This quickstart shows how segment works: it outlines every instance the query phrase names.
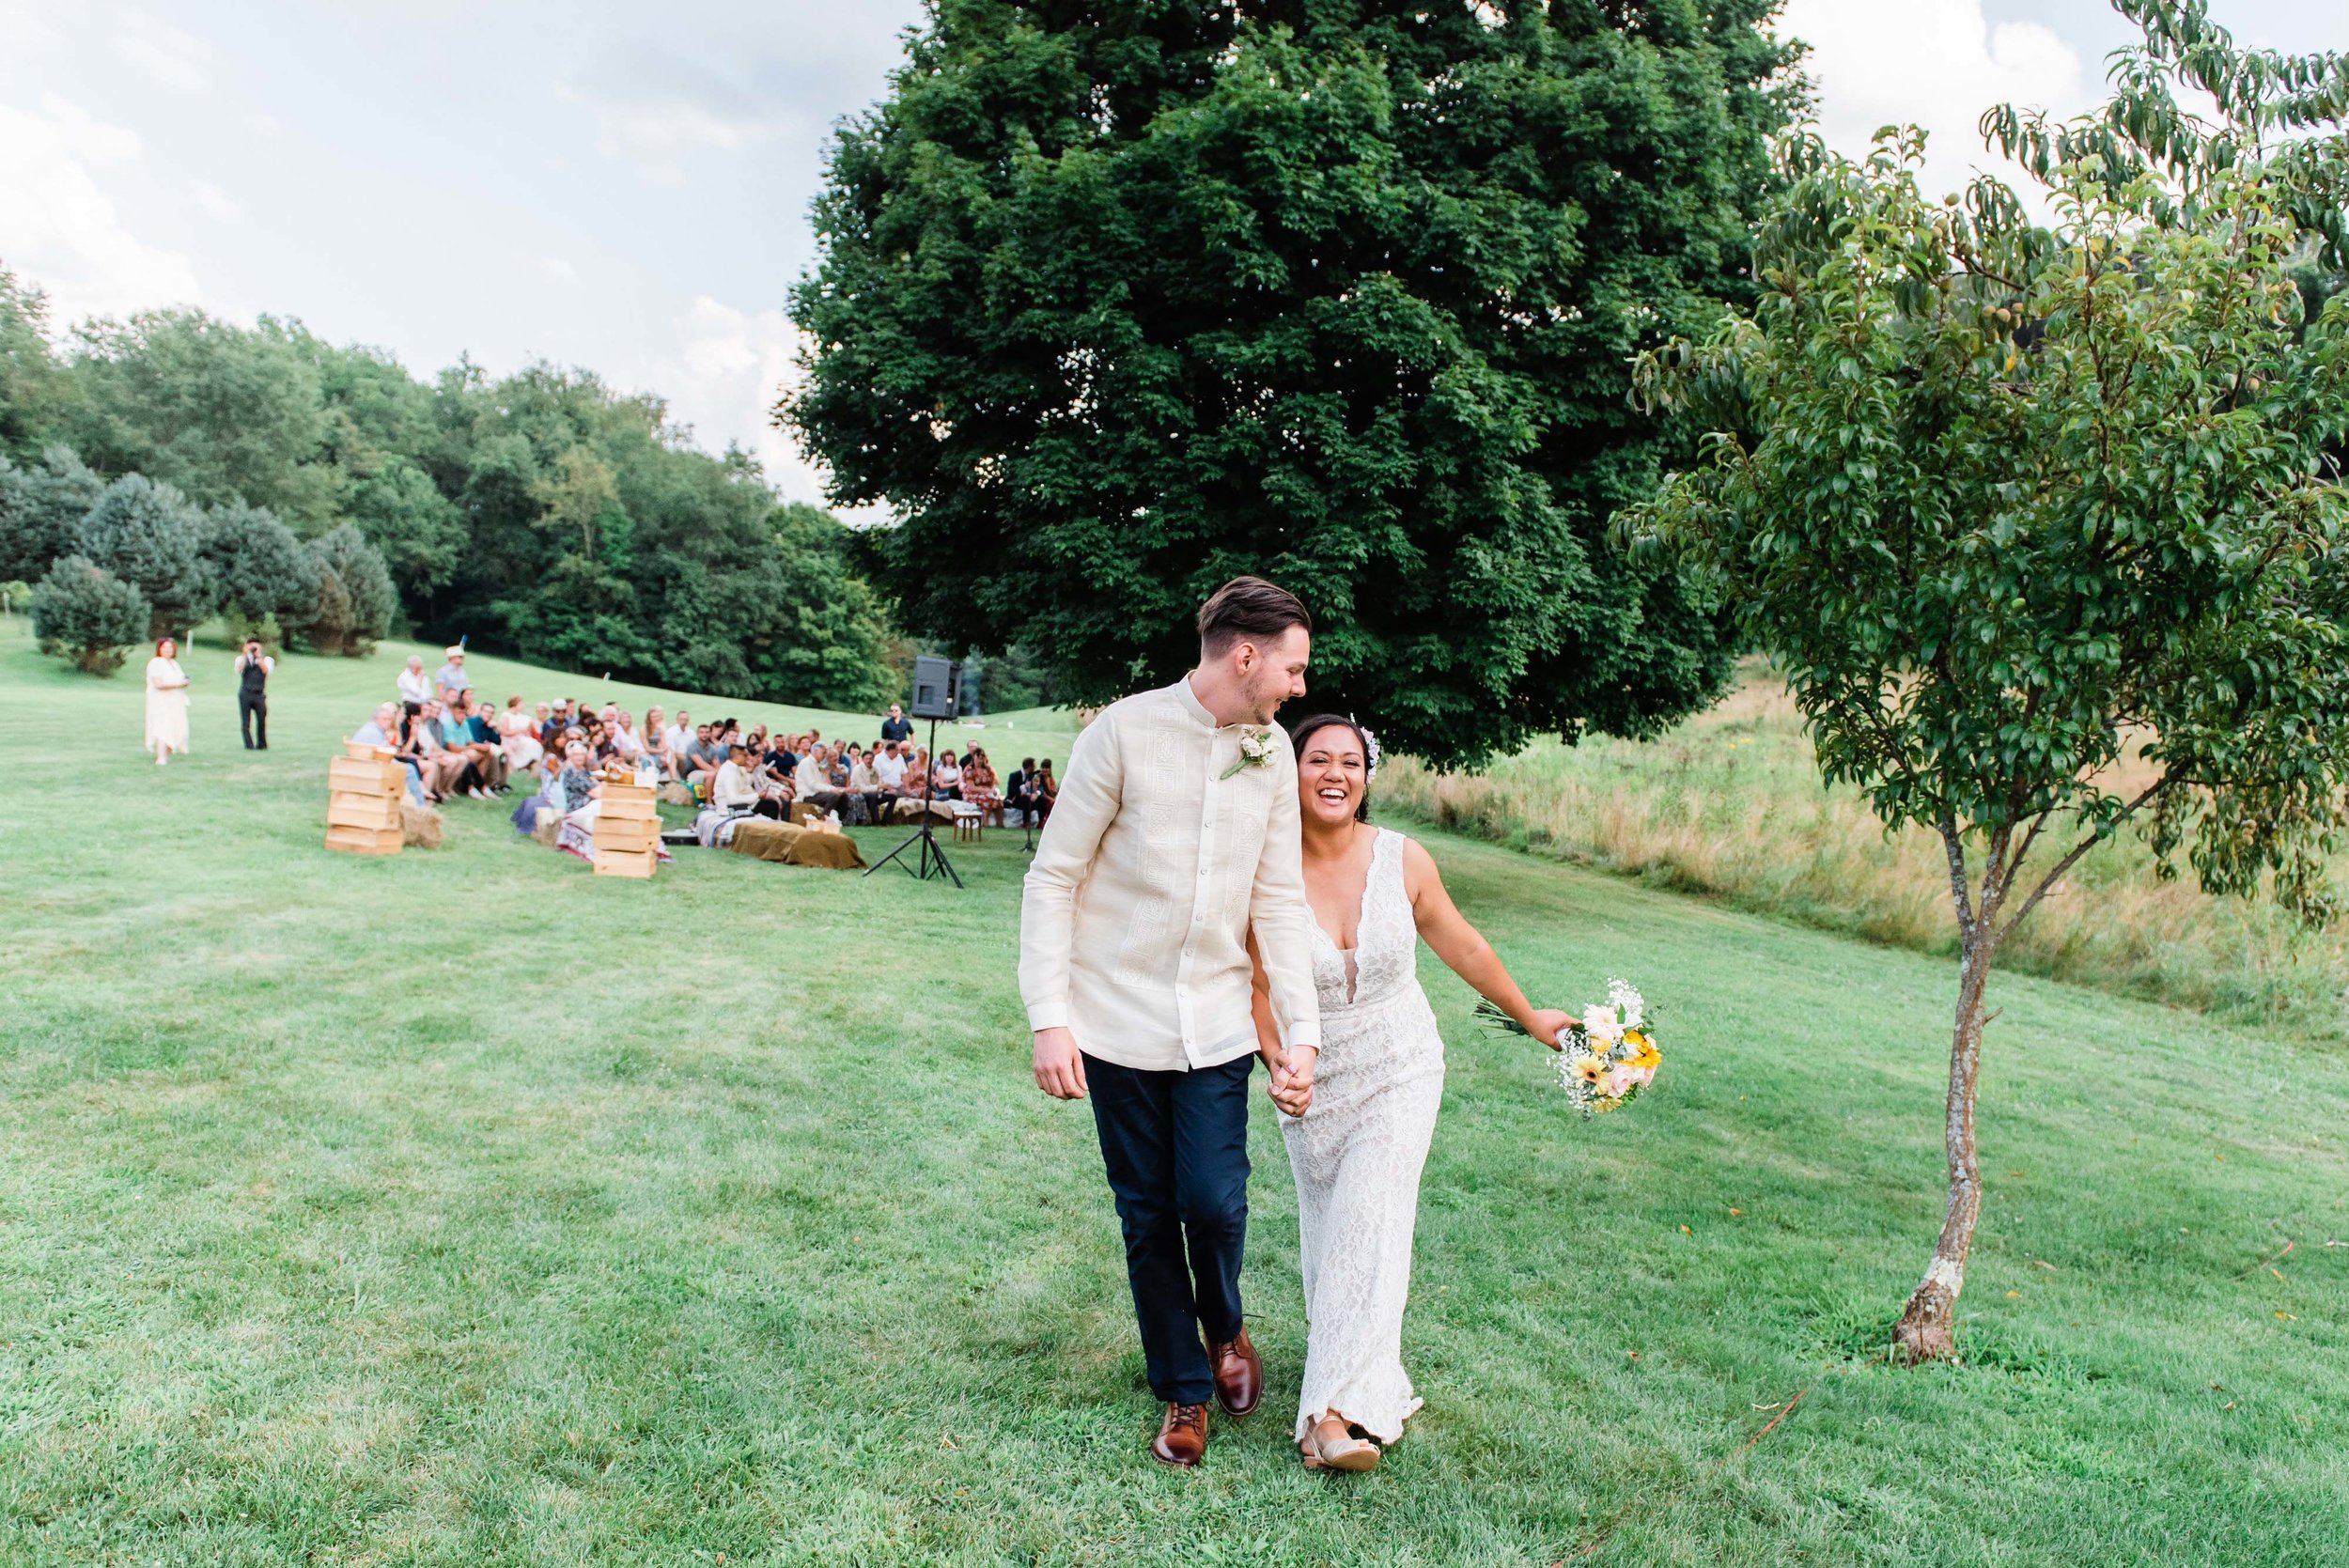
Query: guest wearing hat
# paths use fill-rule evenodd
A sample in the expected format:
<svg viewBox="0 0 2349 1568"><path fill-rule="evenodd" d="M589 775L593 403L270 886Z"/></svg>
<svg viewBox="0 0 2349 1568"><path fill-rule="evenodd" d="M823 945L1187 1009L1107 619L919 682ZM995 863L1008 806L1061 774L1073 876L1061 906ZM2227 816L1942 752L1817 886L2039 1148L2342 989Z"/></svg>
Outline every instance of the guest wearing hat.
<svg viewBox="0 0 2349 1568"><path fill-rule="evenodd" d="M446 661L434 677L443 702L470 690L470 680L464 669L465 650L460 644L444 649Z"/></svg>

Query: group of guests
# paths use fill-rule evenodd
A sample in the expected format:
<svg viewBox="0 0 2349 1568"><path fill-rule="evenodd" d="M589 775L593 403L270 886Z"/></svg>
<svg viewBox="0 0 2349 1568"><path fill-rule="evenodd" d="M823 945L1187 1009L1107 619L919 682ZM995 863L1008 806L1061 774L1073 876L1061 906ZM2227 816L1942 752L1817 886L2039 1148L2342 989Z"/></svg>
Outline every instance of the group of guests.
<svg viewBox="0 0 2349 1568"><path fill-rule="evenodd" d="M728 718L698 723L682 708L672 717L656 705L638 719L614 704L589 709L573 697L527 706L519 694L496 707L472 691L462 646L449 648L443 668L428 675L422 659L412 655L397 680L399 700L382 703L353 738L389 749L407 770L410 795L420 803L436 803L459 795L484 800L512 792L517 775L536 775L536 789L515 814L517 826L529 831L539 811L552 809L568 817L597 797L599 778L615 765L645 783L679 784L709 811L726 817L753 815L787 817L794 802L807 802L850 825L883 823L925 799L967 802L1001 823L1042 825L1059 790L1051 760L1028 758L1002 778L981 745L931 753L917 744L900 705L892 705L872 745L823 739L816 730L791 735Z"/></svg>

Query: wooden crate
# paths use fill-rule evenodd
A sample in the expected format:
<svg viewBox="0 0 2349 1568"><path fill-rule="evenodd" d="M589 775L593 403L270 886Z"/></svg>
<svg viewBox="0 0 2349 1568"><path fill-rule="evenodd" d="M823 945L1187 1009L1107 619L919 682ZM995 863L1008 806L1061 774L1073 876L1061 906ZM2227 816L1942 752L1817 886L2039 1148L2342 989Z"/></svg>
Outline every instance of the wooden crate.
<svg viewBox="0 0 2349 1568"><path fill-rule="evenodd" d="M385 748L347 739L345 755L330 759L326 848L334 851L376 855L397 854L404 845L400 804L405 792L405 769Z"/></svg>
<svg viewBox="0 0 2349 1568"><path fill-rule="evenodd" d="M330 796L326 823L331 827L346 827L372 831L398 829L401 825L399 797L366 796L350 793L337 792Z"/></svg>
<svg viewBox="0 0 2349 1568"><path fill-rule="evenodd" d="M377 760L361 761L344 757L332 759L329 768L329 785L331 791L370 794L397 794L404 791L405 768L396 761Z"/></svg>
<svg viewBox="0 0 2349 1568"><path fill-rule="evenodd" d="M656 851L636 851L607 847L599 836L594 870L596 875L647 878L653 876L658 861Z"/></svg>
<svg viewBox="0 0 2349 1568"><path fill-rule="evenodd" d="M595 825L594 839L599 856L608 848L628 852L646 853L653 851L658 844L661 829L657 820L643 820L608 817L599 812Z"/></svg>
<svg viewBox="0 0 2349 1568"><path fill-rule="evenodd" d="M342 826L329 826L325 843L327 849L358 854L387 855L399 853L403 844L403 831L396 825L388 829L376 831Z"/></svg>

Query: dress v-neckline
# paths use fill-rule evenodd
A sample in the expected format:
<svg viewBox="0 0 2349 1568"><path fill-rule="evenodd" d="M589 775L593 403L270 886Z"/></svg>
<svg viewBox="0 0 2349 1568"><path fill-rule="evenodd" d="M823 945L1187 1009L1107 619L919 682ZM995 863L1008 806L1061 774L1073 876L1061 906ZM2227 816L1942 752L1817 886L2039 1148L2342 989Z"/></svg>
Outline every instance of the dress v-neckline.
<svg viewBox="0 0 2349 1568"><path fill-rule="evenodd" d="M1361 945L1371 883L1377 875L1377 856L1384 831L1374 827L1371 854L1356 901L1355 941L1351 946L1340 945L1315 917L1312 922L1315 931L1344 961L1346 983L1346 1001L1350 1004L1356 1000L1359 972L1358 957Z"/></svg>

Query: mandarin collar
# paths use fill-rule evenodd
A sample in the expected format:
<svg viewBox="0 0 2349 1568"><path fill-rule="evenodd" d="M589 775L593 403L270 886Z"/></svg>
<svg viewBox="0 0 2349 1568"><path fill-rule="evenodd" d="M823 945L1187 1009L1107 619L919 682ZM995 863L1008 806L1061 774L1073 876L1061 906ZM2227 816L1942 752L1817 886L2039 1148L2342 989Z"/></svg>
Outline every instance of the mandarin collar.
<svg viewBox="0 0 2349 1568"><path fill-rule="evenodd" d="M1173 686L1179 703L1191 717L1213 732L1237 726L1220 724L1214 716L1196 696L1186 672Z"/></svg>

